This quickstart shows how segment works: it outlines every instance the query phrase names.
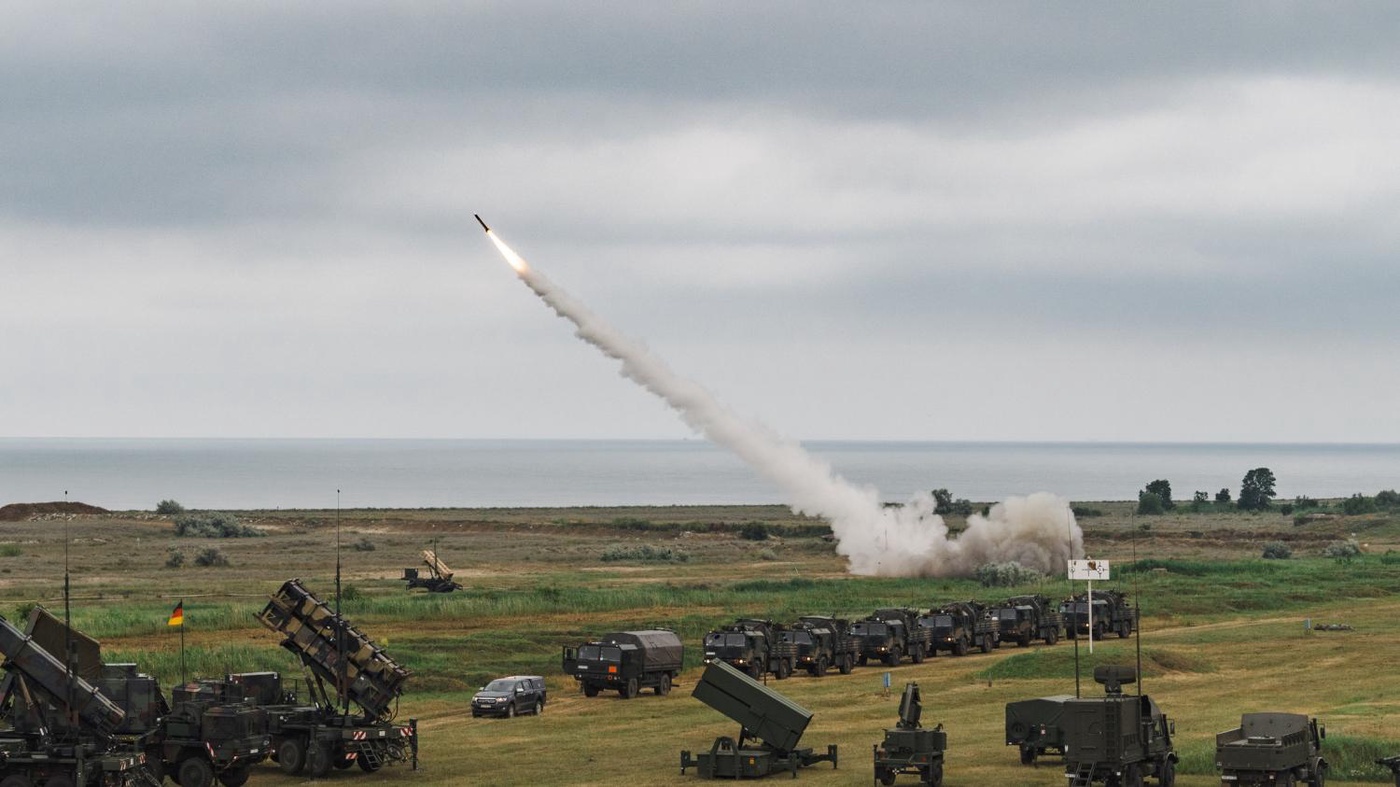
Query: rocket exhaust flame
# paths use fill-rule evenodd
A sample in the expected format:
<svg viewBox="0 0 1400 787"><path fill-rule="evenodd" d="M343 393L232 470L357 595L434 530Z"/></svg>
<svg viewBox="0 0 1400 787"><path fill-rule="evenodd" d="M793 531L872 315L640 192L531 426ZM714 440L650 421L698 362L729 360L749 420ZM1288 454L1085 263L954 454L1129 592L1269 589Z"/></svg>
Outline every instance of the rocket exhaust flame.
<svg viewBox="0 0 1400 787"><path fill-rule="evenodd" d="M679 375L641 343L622 334L533 268L477 217L491 240L522 281L556 313L574 325L576 335L622 365L620 373L664 400L692 428L737 455L787 494L791 509L828 521L852 573L866 575L905 576L969 576L984 563L1013 561L1047 573L1064 572L1069 559L1082 555L1082 534L1065 499L1046 493L1011 498L992 507L987 516L971 515L961 536L949 539L947 525L934 511L933 496L922 492L901 508L883 507L874 488L855 485L835 473L828 464L762 425L741 419L701 385Z"/></svg>

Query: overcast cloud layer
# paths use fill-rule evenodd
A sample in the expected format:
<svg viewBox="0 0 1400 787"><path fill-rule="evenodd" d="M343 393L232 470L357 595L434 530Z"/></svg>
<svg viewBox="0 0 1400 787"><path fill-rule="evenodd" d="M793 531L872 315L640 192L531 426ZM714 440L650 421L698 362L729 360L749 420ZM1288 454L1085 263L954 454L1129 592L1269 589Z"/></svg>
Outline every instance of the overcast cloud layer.
<svg viewBox="0 0 1400 787"><path fill-rule="evenodd" d="M6 188L0 190L0 436L682 437L690 432L661 404L617 374L519 284L470 217L478 212L534 266L740 412L795 438L1399 442L1400 122L1400 8L1387 3L1097 5L949 3L337 3L17 3L0 8L0 160Z"/></svg>

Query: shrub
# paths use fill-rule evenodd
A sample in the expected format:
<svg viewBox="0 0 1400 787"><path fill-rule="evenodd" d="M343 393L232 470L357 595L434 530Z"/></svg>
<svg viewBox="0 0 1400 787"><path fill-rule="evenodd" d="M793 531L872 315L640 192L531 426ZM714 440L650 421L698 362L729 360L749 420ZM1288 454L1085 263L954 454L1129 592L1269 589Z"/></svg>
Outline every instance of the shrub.
<svg viewBox="0 0 1400 787"><path fill-rule="evenodd" d="M740 536L746 540L757 541L765 540L769 538L769 532L767 527L764 523L756 521L752 521L743 525L740 531Z"/></svg>
<svg viewBox="0 0 1400 787"><path fill-rule="evenodd" d="M261 537L265 533L252 527L243 525L231 514L219 512L209 512L205 513L192 513L176 517L174 521L175 535L181 537L232 538L249 537Z"/></svg>
<svg viewBox="0 0 1400 787"><path fill-rule="evenodd" d="M1324 556L1336 559L1341 562L1349 562L1353 559L1361 555L1361 550L1359 544L1353 540L1342 541L1334 542L1326 547L1323 552Z"/></svg>
<svg viewBox="0 0 1400 787"><path fill-rule="evenodd" d="M1229 488L1223 488L1217 492L1214 498L1214 502L1221 504L1227 504L1231 502L1231 494Z"/></svg>
<svg viewBox="0 0 1400 787"><path fill-rule="evenodd" d="M605 550L599 558L606 562L630 561L643 562L685 562L689 561L689 555L684 551L673 547L659 548L648 545L633 547L622 545L613 545Z"/></svg>
<svg viewBox="0 0 1400 787"><path fill-rule="evenodd" d="M217 567L230 565L227 558L218 548L211 547L201 550L194 560L194 565L202 567Z"/></svg>
<svg viewBox="0 0 1400 787"><path fill-rule="evenodd" d="M355 551L364 552L375 551L376 546L367 536L363 537L352 546Z"/></svg>
<svg viewBox="0 0 1400 787"><path fill-rule="evenodd" d="M1375 512L1377 508L1374 500L1365 496L1360 493L1356 493L1349 498L1343 501L1342 508L1343 512L1348 515L1357 515Z"/></svg>
<svg viewBox="0 0 1400 787"><path fill-rule="evenodd" d="M15 609L16 616L15 621L26 621L33 610L37 606L35 602L22 602Z"/></svg>
<svg viewBox="0 0 1400 787"><path fill-rule="evenodd" d="M155 510L155 514L166 515L176 515L184 513L186 509L181 504L174 500L167 499L159 502Z"/></svg>
<svg viewBox="0 0 1400 787"><path fill-rule="evenodd" d="M1071 510L1076 519L1099 517L1103 516L1102 510L1080 506L1073 506Z"/></svg>
<svg viewBox="0 0 1400 787"><path fill-rule="evenodd" d="M1378 507L1390 509L1400 507L1400 493L1393 489L1379 491L1374 498L1374 502Z"/></svg>
<svg viewBox="0 0 1400 787"><path fill-rule="evenodd" d="M983 587L1008 587L1039 582L1043 577L1042 572L1027 568L1015 561L1000 563L988 563L981 566L977 569L974 576Z"/></svg>
<svg viewBox="0 0 1400 787"><path fill-rule="evenodd" d="M1295 509L1300 510L1319 507L1318 501L1306 495L1295 496L1293 505Z"/></svg>
<svg viewBox="0 0 1400 787"><path fill-rule="evenodd" d="M352 602L359 600L362 596L362 593L356 585L350 584L345 584L341 590L341 601Z"/></svg>
<svg viewBox="0 0 1400 787"><path fill-rule="evenodd" d="M1287 559L1291 558L1291 548L1283 542L1276 541L1268 543L1264 546L1262 554L1262 559Z"/></svg>
<svg viewBox="0 0 1400 787"><path fill-rule="evenodd" d="M758 558L765 561L773 561L778 560L778 554L771 548L766 547L758 551Z"/></svg>
<svg viewBox="0 0 1400 787"><path fill-rule="evenodd" d="M0 544L0 557L19 557L22 553L22 548L17 544Z"/></svg>
<svg viewBox="0 0 1400 787"><path fill-rule="evenodd" d="M165 566L168 568L179 568L183 566L186 559L184 553L180 550L172 548L168 550Z"/></svg>
<svg viewBox="0 0 1400 787"><path fill-rule="evenodd" d="M1159 515L1165 513L1165 506L1161 497L1157 494L1153 492L1145 490L1140 490L1138 498L1138 505L1136 510L1136 514L1141 515Z"/></svg>

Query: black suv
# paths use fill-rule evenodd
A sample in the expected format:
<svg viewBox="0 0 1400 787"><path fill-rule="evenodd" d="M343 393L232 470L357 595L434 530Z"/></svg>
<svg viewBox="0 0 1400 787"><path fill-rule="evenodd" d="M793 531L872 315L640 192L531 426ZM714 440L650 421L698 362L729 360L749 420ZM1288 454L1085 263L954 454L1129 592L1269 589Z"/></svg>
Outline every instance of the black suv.
<svg viewBox="0 0 1400 787"><path fill-rule="evenodd" d="M522 713L542 714L547 698L545 682L542 676L512 676L492 680L472 697L472 717L501 716L510 718Z"/></svg>

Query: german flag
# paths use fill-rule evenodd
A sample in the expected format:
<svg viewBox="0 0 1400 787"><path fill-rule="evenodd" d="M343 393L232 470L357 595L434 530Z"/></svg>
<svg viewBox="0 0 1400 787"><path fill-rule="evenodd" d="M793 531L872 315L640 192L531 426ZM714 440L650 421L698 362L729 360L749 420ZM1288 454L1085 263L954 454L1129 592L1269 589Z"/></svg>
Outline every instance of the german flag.
<svg viewBox="0 0 1400 787"><path fill-rule="evenodd" d="M172 611L168 621L168 626L173 627L182 627L184 622L183 603L182 599Z"/></svg>

